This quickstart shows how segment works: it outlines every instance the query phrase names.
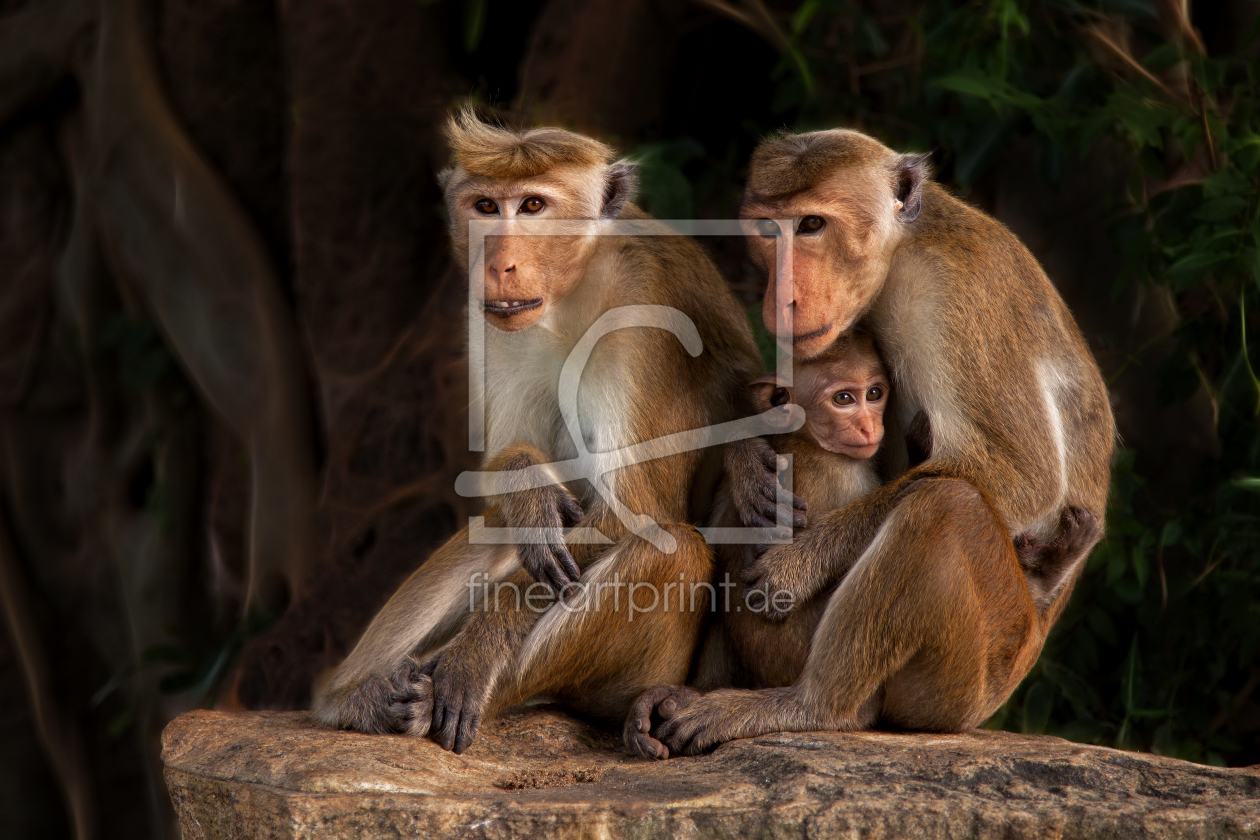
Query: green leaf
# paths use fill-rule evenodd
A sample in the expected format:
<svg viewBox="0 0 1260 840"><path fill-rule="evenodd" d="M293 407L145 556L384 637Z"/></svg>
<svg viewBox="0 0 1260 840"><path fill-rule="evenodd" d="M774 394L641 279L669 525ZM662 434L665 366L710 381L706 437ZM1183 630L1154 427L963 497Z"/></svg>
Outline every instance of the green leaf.
<svg viewBox="0 0 1260 840"><path fill-rule="evenodd" d="M1178 520L1171 520L1165 524L1160 537L1160 545L1165 547L1173 545L1180 541L1183 531L1181 524Z"/></svg>
<svg viewBox="0 0 1260 840"><path fill-rule="evenodd" d="M1149 564L1144 550L1139 546L1133 548L1132 557L1132 567L1139 591L1144 587L1149 569Z"/></svg>
<svg viewBox="0 0 1260 840"><path fill-rule="evenodd" d="M796 11L792 17L791 26L791 30L794 35L798 37L804 32L809 23L819 10L820 4L819 0L806 0Z"/></svg>
<svg viewBox="0 0 1260 840"><path fill-rule="evenodd" d="M464 46L466 51L470 53L474 52L480 44L484 31L487 9L487 0L466 0L464 27Z"/></svg>
<svg viewBox="0 0 1260 840"><path fill-rule="evenodd" d="M1238 488L1246 491L1260 493L1260 477L1244 477L1246 478L1235 479L1231 481L1232 485Z"/></svg>
<svg viewBox="0 0 1260 840"><path fill-rule="evenodd" d="M1005 93L1007 86L1005 82L1000 79L984 74L977 70L962 70L937 79L933 82L937 87L990 100L999 97Z"/></svg>
<svg viewBox="0 0 1260 840"><path fill-rule="evenodd" d="M1247 199L1241 196L1229 195L1205 201L1194 214L1196 218L1205 221L1223 221L1232 218L1246 209L1249 203Z"/></svg>
<svg viewBox="0 0 1260 840"><path fill-rule="evenodd" d="M1167 269L1166 278L1171 279L1198 277L1205 275L1213 268L1232 257L1228 252L1212 251L1194 251L1175 262Z"/></svg>

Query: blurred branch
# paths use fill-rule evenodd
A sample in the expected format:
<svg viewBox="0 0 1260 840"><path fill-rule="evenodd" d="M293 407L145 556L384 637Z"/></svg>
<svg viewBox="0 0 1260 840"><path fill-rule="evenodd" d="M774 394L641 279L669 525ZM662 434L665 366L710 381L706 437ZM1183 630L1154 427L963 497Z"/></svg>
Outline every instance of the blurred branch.
<svg viewBox="0 0 1260 840"><path fill-rule="evenodd" d="M1129 70L1146 80L1163 92L1169 99L1193 109L1193 103L1187 93L1175 91L1148 70L1134 57L1115 32L1109 33L1106 29L1111 28L1109 22L1102 21L1080 26L1081 31Z"/></svg>
<svg viewBox="0 0 1260 840"><path fill-rule="evenodd" d="M693 0L696 4L710 9L748 28L757 34L781 52L791 52L791 45L786 35L760 0L734 0L741 8L725 0Z"/></svg>
<svg viewBox="0 0 1260 840"><path fill-rule="evenodd" d="M34 601L16 557L6 524L0 513L0 599L10 636L17 651L30 699L30 709L40 737L68 803L76 840L92 840L96 835L95 807L87 771L88 764L71 716L60 707L48 673L47 656L40 641L40 632L30 607Z"/></svg>
<svg viewBox="0 0 1260 840"><path fill-rule="evenodd" d="M269 259L252 225L179 126L162 95L138 21L137 0L114 0L103 5L96 55L79 68L83 93L86 156L91 183L86 191L99 202L97 217L104 249L116 275L131 282L142 294L170 346L206 400L248 447L252 474L248 580L245 611L279 599L277 574L292 587L300 588L306 567L318 559L314 547L314 465L305 370L294 325Z"/></svg>

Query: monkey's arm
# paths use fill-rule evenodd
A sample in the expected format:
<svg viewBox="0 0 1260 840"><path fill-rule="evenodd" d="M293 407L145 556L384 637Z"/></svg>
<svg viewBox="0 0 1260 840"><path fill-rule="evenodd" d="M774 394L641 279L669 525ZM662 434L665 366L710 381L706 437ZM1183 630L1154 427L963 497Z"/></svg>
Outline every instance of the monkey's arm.
<svg viewBox="0 0 1260 840"><path fill-rule="evenodd" d="M843 507L820 515L808 529L795 534L792 543L772 546L759 557L753 557L741 574L749 589L764 593L767 606L764 617L781 619L793 608L843 578L875 538L883 522L918 480L952 475L936 463L930 467L921 466L855 500ZM785 610L776 608L774 594L786 592L791 596Z"/></svg>
<svg viewBox="0 0 1260 840"><path fill-rule="evenodd" d="M543 529L544 542L526 542L518 545L518 553L521 564L535 580L548 585L556 592L577 581L580 575L579 568L563 539L563 528L577 525L583 519L583 511L577 500L559 483L540 487L513 490L497 499L497 515L504 527ZM529 444L516 444L497 453L488 461L485 468L489 471L515 471L547 463L545 454Z"/></svg>

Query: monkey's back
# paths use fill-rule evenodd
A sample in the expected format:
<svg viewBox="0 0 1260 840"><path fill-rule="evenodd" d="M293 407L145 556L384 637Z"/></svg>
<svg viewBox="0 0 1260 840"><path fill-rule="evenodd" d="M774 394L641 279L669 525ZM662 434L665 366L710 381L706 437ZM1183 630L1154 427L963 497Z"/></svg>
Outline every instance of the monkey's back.
<svg viewBox="0 0 1260 840"><path fill-rule="evenodd" d="M1115 431L1106 390L1100 372L1068 308L1032 254L1004 225L929 182L924 186L923 207L909 243L897 253L886 289L872 312L910 415L920 406L927 408L933 424L933 457L947 456L993 499L1012 532L1052 529L1058 511L1067 504L1083 507L1103 517ZM929 299L911 299L906 290L927 286ZM906 278L923 273L930 275L929 283L905 283Z"/></svg>

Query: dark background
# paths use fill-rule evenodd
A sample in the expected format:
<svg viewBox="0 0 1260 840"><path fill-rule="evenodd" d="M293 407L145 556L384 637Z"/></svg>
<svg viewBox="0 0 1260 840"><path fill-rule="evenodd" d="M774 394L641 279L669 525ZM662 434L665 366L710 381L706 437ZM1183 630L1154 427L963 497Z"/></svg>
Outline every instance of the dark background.
<svg viewBox="0 0 1260 840"><path fill-rule="evenodd" d="M1260 379L1260 120L1255 113L1256 7L1252 0L1185 6L1173 0L945 3L940 0L524 0L147 0L0 0L0 581L7 632L0 634L0 820L15 837L171 836L156 737L169 718L189 708L296 708L308 703L311 680L339 660L394 587L473 511L452 490L454 476L474 463L466 449L461 277L449 269L436 172L447 163L439 126L450 109L470 97L525 123L558 124L599 136L642 162L642 205L661 218L732 218L754 143L775 128L858 127L903 150L932 151L938 178L1012 228L1040 258L1075 313L1108 380L1121 433L1108 530L1037 667L990 725L1230 765L1260 763ZM312 521L285 557L266 557L262 596L247 606L249 517L267 517L275 498L251 493L251 461L270 447L297 451L310 469L285 472L291 488L316 499ZM738 240L704 241L746 306L762 293ZM135 196L171 201L166 175L183 172L210 192L176 193L173 218L144 215Z"/></svg>

